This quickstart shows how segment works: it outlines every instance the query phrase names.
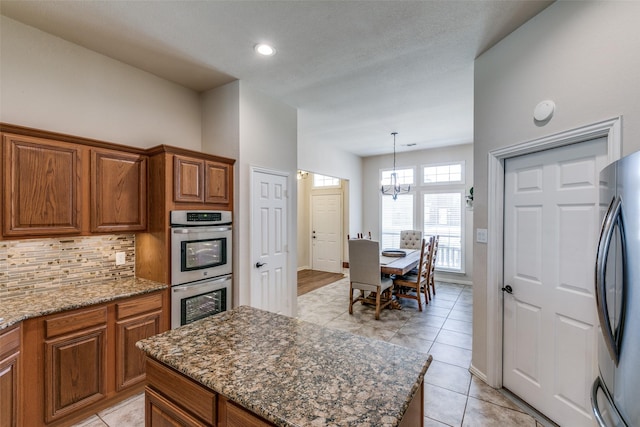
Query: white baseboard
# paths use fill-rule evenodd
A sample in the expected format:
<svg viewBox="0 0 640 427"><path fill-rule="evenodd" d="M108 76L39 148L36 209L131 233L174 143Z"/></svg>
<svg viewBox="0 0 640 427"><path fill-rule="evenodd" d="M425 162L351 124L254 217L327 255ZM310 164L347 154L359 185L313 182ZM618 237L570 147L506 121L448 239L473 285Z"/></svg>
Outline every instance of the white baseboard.
<svg viewBox="0 0 640 427"><path fill-rule="evenodd" d="M471 364L469 368L469 372L480 379L487 384L488 384L488 379L485 373L482 372L478 369L472 364Z"/></svg>
<svg viewBox="0 0 640 427"><path fill-rule="evenodd" d="M309 269L311 268L308 266L301 266L303 267L298 267L297 270L298 271Z"/></svg>
<svg viewBox="0 0 640 427"><path fill-rule="evenodd" d="M464 280L460 280L453 278L447 277L443 278L439 277L436 275L435 279L437 283L438 282L448 283L455 284L470 285L472 287L473 283L472 281Z"/></svg>

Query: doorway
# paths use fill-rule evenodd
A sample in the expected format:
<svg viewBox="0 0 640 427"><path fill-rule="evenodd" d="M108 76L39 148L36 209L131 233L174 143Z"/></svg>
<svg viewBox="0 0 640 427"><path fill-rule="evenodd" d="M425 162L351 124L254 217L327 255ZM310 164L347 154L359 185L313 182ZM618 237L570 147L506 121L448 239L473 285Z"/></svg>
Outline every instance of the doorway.
<svg viewBox="0 0 640 427"><path fill-rule="evenodd" d="M341 273L346 260L347 246L346 234L349 227L349 180L299 170L297 183L297 272L308 270Z"/></svg>
<svg viewBox="0 0 640 427"><path fill-rule="evenodd" d="M599 172L607 163L607 146L605 137L593 140L505 159L504 222L504 284L511 287L504 293L503 386L560 425L589 426L593 423L590 405L590 384L596 374L596 336L598 321L596 315L592 265L596 248L600 214L598 202Z"/></svg>
<svg viewBox="0 0 640 427"><path fill-rule="evenodd" d="M503 304L509 295L503 296L502 288L512 284L508 283L505 275L507 270L505 254L505 163L516 157L580 143L602 137L606 146L606 164L619 159L621 152L621 116L611 119L534 140L495 150L489 153L487 206L488 210L487 271L486 319L486 373L479 371L472 365L471 372L484 378L491 387L501 388L504 384L503 374L504 370L503 349L505 350L505 360L507 351L503 346L504 342L503 330L513 326L504 325L503 314L509 308L508 303ZM571 395L567 390L560 390L562 396ZM563 367L555 365L555 375ZM544 357L553 358L553 354L545 352ZM523 399L529 402L529 396L520 394ZM591 263L583 268L589 270ZM571 399L580 400L572 396ZM565 403L570 403L568 398Z"/></svg>
<svg viewBox="0 0 640 427"><path fill-rule="evenodd" d="M342 209L342 194L311 194L311 248L312 270L336 273L342 272L342 220L343 216Z"/></svg>
<svg viewBox="0 0 640 427"><path fill-rule="evenodd" d="M294 295L289 282L288 227L289 208L288 203L288 174L254 168L252 172L251 221L251 306L276 313L291 315Z"/></svg>

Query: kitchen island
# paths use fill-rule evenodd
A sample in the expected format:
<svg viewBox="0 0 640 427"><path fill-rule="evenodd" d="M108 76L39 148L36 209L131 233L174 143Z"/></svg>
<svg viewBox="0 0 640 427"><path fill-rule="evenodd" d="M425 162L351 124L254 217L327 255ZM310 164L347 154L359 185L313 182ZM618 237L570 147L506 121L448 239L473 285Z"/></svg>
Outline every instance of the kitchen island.
<svg viewBox="0 0 640 427"><path fill-rule="evenodd" d="M417 426L423 424L423 379L431 360L431 356L388 343L363 337L245 306L237 308L140 341L136 345L147 354L146 427L162 422L186 422L201 425L231 426L236 425L275 426Z"/></svg>

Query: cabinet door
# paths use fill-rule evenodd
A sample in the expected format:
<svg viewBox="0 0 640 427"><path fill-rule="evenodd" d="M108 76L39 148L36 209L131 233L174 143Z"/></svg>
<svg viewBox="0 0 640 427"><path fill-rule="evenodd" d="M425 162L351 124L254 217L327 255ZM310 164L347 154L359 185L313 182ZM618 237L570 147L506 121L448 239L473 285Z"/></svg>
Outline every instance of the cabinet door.
<svg viewBox="0 0 640 427"><path fill-rule="evenodd" d="M8 236L53 235L80 233L81 229L80 218L80 199L81 153L79 146L72 144L36 138L7 134L3 134L4 153L4 220L3 235Z"/></svg>
<svg viewBox="0 0 640 427"><path fill-rule="evenodd" d="M116 322L116 376L117 374L116 386L118 391L128 387L139 383L145 379L145 354L134 345L138 341L160 333L161 312L157 311L140 317Z"/></svg>
<svg viewBox="0 0 640 427"><path fill-rule="evenodd" d="M18 405L17 401L18 395L18 372L20 337L20 327L4 332L0 333L0 426L5 427L14 427L18 425L17 420L17 415Z"/></svg>
<svg viewBox="0 0 640 427"><path fill-rule="evenodd" d="M145 427L182 427L186 426L201 427L211 426L214 424L205 424L174 403L164 397L147 386L145 393Z"/></svg>
<svg viewBox="0 0 640 427"><path fill-rule="evenodd" d="M227 205L230 203L231 183L231 168L229 164L210 161L206 161L205 166L205 203L223 204Z"/></svg>
<svg viewBox="0 0 640 427"><path fill-rule="evenodd" d="M174 202L179 202L204 203L204 191L203 187L204 177L204 161L199 159L177 155L174 155Z"/></svg>
<svg viewBox="0 0 640 427"><path fill-rule="evenodd" d="M76 410L89 405L104 398L106 394L106 365L107 361L106 334L107 329L105 324L104 326L83 331L78 333L66 335L45 342L45 416L46 422L54 421Z"/></svg>
<svg viewBox="0 0 640 427"><path fill-rule="evenodd" d="M136 231L145 230L147 226L147 156L120 152L91 150L91 231L98 232Z"/></svg>
<svg viewBox="0 0 640 427"><path fill-rule="evenodd" d="M5 427L15 427L17 424L17 390L18 378L17 374L18 370L18 352L5 359L0 362L0 426Z"/></svg>

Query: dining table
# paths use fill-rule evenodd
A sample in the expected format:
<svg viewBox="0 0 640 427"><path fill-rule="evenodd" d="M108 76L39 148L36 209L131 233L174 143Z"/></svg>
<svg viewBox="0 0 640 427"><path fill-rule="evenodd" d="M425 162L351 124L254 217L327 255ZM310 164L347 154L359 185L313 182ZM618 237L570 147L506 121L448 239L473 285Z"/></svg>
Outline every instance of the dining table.
<svg viewBox="0 0 640 427"><path fill-rule="evenodd" d="M402 275L406 274L416 267L420 260L420 250L414 249L384 249L380 256L380 269L382 274L389 275ZM397 256L385 256L384 253L394 253L394 255L399 252L403 252L405 255Z"/></svg>

